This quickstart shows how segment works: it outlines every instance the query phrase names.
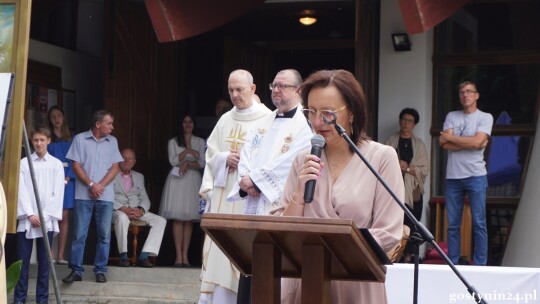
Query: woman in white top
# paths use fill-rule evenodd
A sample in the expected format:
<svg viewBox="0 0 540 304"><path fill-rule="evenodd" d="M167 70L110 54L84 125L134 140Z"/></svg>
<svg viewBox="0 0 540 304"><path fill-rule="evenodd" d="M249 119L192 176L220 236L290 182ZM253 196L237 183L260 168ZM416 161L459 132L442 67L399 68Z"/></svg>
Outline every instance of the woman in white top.
<svg viewBox="0 0 540 304"><path fill-rule="evenodd" d="M200 219L199 210L199 189L201 185L202 178L200 170L205 164L204 151L205 147L205 143L203 139L193 135L194 123L191 115L184 115L178 129L178 135L168 141L168 157L172 168L166 180L162 195L159 214L164 218L173 220L173 235L176 253L175 267L190 267L188 259L188 252L192 231L192 222Z"/></svg>

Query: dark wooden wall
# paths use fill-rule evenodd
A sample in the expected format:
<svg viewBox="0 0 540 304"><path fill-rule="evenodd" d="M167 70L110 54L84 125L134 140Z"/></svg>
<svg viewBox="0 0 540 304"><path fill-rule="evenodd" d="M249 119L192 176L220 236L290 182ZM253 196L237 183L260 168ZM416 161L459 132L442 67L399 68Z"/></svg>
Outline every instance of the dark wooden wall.
<svg viewBox="0 0 540 304"><path fill-rule="evenodd" d="M178 102L179 82L178 76L181 69L177 59L180 51L177 43L159 44L144 5L120 1L106 1L105 46L104 84L105 92L104 108L113 113L115 120L115 129L113 134L117 137L121 149L127 147L134 149L137 155L137 162L135 169L145 175L147 187L152 203L152 211L157 213L164 180L170 168L167 159L167 142L174 132L177 121L177 114L181 106Z"/></svg>
<svg viewBox="0 0 540 304"><path fill-rule="evenodd" d="M184 92L182 75L185 69L183 57L184 51L181 43L158 43L145 6L140 3L116 0L108 0L106 4L104 82L104 108L112 112L115 119L113 134L118 138L120 148L130 147L137 153L137 162L134 169L145 175L146 188L151 201L151 212L158 214L163 185L170 168L167 153L167 142L175 133L179 113L188 105L181 103L179 96ZM166 229L159 255L154 262L158 265L167 266L174 263L175 253L170 222ZM190 262L195 266L200 266L202 242L204 235L197 222L194 227L189 253ZM145 241L145 235L142 235L141 244ZM113 244L111 253L116 250Z"/></svg>
<svg viewBox="0 0 540 304"><path fill-rule="evenodd" d="M366 133L375 140L377 140L378 128L378 94L379 88L378 84L379 74L379 57L380 3L377 1L361 0L356 0L356 34L355 71L355 75L364 88L367 104L367 114Z"/></svg>

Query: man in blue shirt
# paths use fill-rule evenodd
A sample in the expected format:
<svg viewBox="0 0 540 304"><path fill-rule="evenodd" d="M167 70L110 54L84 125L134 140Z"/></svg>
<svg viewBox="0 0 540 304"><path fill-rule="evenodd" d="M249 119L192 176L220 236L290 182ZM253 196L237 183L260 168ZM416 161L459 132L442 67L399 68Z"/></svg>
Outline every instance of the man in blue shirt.
<svg viewBox="0 0 540 304"><path fill-rule="evenodd" d="M79 134L75 137L66 157L73 161L73 170L77 177L75 193L74 221L72 244L69 266L73 271L62 281L70 284L74 281L81 281L84 270L82 266L85 243L87 237L90 220L94 212L98 239L94 263L94 272L97 283L105 283L110 245L111 225L113 209L114 193L112 182L119 171L119 163L123 161L116 138L110 135L113 130L113 119L112 114L104 110L100 110L94 113L92 120L92 129Z"/></svg>

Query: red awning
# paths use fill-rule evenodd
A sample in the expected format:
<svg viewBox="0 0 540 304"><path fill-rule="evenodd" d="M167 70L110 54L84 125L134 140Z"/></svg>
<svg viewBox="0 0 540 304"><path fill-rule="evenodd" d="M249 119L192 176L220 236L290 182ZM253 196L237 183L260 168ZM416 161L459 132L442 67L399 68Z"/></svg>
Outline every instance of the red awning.
<svg viewBox="0 0 540 304"><path fill-rule="evenodd" d="M256 8L264 2L264 0L179 0L145 0L145 4L149 14L159 42L170 42L185 39L200 34L218 27Z"/></svg>
<svg viewBox="0 0 540 304"><path fill-rule="evenodd" d="M410 34L422 33L432 28L452 15L471 0L399 0L401 11L407 32Z"/></svg>

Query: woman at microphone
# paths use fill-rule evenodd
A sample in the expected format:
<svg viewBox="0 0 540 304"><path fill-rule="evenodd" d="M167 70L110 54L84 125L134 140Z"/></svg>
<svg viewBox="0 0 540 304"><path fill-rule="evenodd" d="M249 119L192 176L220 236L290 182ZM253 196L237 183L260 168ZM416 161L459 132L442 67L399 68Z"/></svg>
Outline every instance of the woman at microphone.
<svg viewBox="0 0 540 304"><path fill-rule="evenodd" d="M366 114L366 102L362 87L350 72L343 70L322 70L314 73L303 83L300 89L304 105L304 111L315 132L323 137L326 143L320 157L309 153L299 153L294 162L288 177L281 202L281 208L273 213L285 216L298 216L322 218L351 218L358 228L368 228L379 246L387 253L394 249L401 239L403 227L403 212L347 143L336 131L333 122L341 125L363 155L383 178L400 199L404 199L404 185L396 151L392 148L370 140L365 134ZM387 303L384 283L345 281L331 281L330 303L340 304L351 303ZM282 279L281 303L301 303L301 281L297 279ZM306 204L305 195L309 197L312 193L305 193L307 181L316 181L311 202Z"/></svg>

